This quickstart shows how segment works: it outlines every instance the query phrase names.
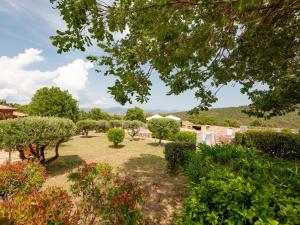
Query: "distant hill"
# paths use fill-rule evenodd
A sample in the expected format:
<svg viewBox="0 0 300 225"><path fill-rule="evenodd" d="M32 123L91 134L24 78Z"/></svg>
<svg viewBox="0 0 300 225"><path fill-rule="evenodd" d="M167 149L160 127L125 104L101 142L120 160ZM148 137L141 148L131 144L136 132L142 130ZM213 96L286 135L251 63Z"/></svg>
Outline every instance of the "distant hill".
<svg viewBox="0 0 300 225"><path fill-rule="evenodd" d="M112 107L108 108L101 108L101 110L108 113L113 114L125 115L128 108L120 107ZM177 110L168 110L152 109L143 109L144 111L148 113L155 114L164 113L169 114L174 113L179 111ZM83 109L87 111L90 109Z"/></svg>
<svg viewBox="0 0 300 225"><path fill-rule="evenodd" d="M253 121L258 119L255 117L250 117L246 114L241 112L243 111L242 110L248 108L245 106L242 106L238 107L234 107L220 108L212 109L204 113L207 115L211 117L212 117L219 122L224 122L224 120L229 119L238 121L241 125L248 125ZM285 128L300 128L300 116L296 112L292 112L292 113L287 114L284 116L279 116L265 121L274 127ZM187 112L178 112L172 114L186 120L188 116Z"/></svg>

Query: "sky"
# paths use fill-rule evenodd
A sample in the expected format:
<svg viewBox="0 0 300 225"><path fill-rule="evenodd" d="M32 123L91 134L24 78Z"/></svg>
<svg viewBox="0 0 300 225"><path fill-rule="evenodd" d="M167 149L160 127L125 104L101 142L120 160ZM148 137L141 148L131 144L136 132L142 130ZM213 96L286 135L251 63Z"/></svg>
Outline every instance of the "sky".
<svg viewBox="0 0 300 225"><path fill-rule="evenodd" d="M85 52L75 50L68 53L58 54L56 48L51 43L49 36L54 35L57 29L64 29L65 23L61 18L58 11L52 8L48 0L0 0L0 99L4 99L10 102L25 104L29 103L33 95L39 88L46 87L56 86L68 91L78 100L80 107L85 108L97 107L102 108L106 108L120 106L107 91L107 88L115 83L113 76L104 76L99 73L95 72L96 66L86 60L86 56L93 54L101 54L101 50L94 47L89 49ZM132 105L125 105L125 107L139 106L145 109L178 110L189 110L199 104L195 98L192 91L188 91L178 96L167 96L168 89L159 78L157 74L153 74L151 80L153 84L148 103L140 104L134 101ZM249 104L248 98L240 93L238 86L234 87L229 85L223 88L219 91L217 97L220 99L212 106L216 108L222 107L237 106Z"/></svg>

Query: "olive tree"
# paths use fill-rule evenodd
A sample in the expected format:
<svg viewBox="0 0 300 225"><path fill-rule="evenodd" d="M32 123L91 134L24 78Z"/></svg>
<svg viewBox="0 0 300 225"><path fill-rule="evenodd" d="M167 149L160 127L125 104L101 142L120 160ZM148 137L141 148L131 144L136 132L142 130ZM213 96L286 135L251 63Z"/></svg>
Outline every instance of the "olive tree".
<svg viewBox="0 0 300 225"><path fill-rule="evenodd" d="M58 151L60 144L66 141L75 134L76 129L75 125L71 120L67 119L51 117L29 117L17 119L2 121L0 124L2 147L8 151L19 151L21 160L26 158L24 152L27 148L36 160L37 159L43 164L51 161L55 159L59 156ZM55 151L55 156L47 161L46 162L45 155L45 151L47 147L54 147Z"/></svg>
<svg viewBox="0 0 300 225"><path fill-rule="evenodd" d="M98 121L94 120L86 119L88 120L84 120L78 121L76 124L78 132L79 131L80 131L84 132L85 136L88 136L88 132L91 131L96 130L98 127Z"/></svg>
<svg viewBox="0 0 300 225"><path fill-rule="evenodd" d="M171 119L163 118L161 119L151 119L148 123L148 128L152 133L152 134L154 137L159 139L159 144L161 144L161 140L169 138L172 134L174 134L178 132L180 128L180 124L176 121Z"/></svg>
<svg viewBox="0 0 300 225"><path fill-rule="evenodd" d="M135 139L133 138L140 132L140 128L144 126L144 123L138 120L134 120L132 121L124 121L124 125L123 128L127 130L127 132L131 137L131 139Z"/></svg>

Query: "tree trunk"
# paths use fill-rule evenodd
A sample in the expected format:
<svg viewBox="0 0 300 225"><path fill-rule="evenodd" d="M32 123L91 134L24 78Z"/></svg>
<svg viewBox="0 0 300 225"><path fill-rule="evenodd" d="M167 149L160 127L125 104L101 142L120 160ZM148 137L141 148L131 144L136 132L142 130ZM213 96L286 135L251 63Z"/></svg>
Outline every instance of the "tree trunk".
<svg viewBox="0 0 300 225"><path fill-rule="evenodd" d="M56 143L55 148L55 156L51 158L46 161L47 164L50 163L55 160L59 157L59 150L58 152L60 144L63 143L63 140L60 140L60 141Z"/></svg>
<svg viewBox="0 0 300 225"><path fill-rule="evenodd" d="M158 145L161 145L162 139L159 139Z"/></svg>
<svg viewBox="0 0 300 225"><path fill-rule="evenodd" d="M40 161L42 165L45 165L46 161L45 159L45 155L44 150L45 152L45 146L42 146L40 150L40 155L41 157Z"/></svg>
<svg viewBox="0 0 300 225"><path fill-rule="evenodd" d="M12 156L12 151L10 149L9 152L9 163L11 163L11 159L12 157L11 154Z"/></svg>

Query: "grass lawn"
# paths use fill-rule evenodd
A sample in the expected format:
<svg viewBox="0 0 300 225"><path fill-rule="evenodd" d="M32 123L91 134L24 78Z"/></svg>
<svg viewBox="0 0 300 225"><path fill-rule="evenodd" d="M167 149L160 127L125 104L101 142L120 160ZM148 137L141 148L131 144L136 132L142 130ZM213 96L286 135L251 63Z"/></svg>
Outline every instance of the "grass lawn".
<svg viewBox="0 0 300 225"><path fill-rule="evenodd" d="M172 224L173 213L180 207L182 201L186 195L186 187L187 180L181 176L172 176L166 172L166 164L163 153L163 147L157 145L149 140L137 140L131 141L127 137L119 148L114 148L110 142L109 143L105 134L91 134L94 135L87 138L83 137L75 137L60 148L60 157L49 165L47 169L49 175L45 186L60 186L68 190L70 184L67 181L67 175L72 169L76 168L85 162L105 162L110 164L123 173L127 174L132 178L138 179L141 183L144 189L148 194L147 202L144 206L146 215L151 217L155 224ZM46 156L51 157L51 152Z"/></svg>

